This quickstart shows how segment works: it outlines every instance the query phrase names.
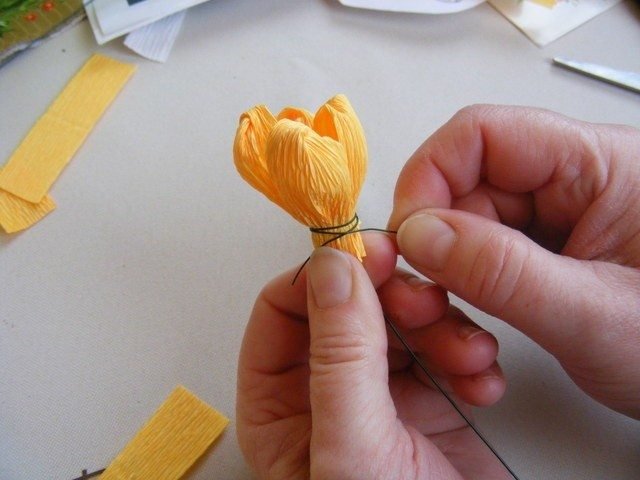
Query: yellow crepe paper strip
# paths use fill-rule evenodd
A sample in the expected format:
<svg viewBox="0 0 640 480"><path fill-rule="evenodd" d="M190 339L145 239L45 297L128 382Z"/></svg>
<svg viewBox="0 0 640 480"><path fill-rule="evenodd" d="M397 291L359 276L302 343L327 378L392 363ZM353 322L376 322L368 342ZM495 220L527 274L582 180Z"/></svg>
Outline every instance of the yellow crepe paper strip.
<svg viewBox="0 0 640 480"><path fill-rule="evenodd" d="M203 402L182 386L178 386L159 408L148 422L135 436L100 476L100 480L177 480L181 477L223 431L229 422L227 418Z"/></svg>
<svg viewBox="0 0 640 480"><path fill-rule="evenodd" d="M552 8L557 4L557 0L529 0L540 5L548 8Z"/></svg>
<svg viewBox="0 0 640 480"><path fill-rule="evenodd" d="M41 219L50 212L55 209L55 204L52 198L47 195L37 204L31 203L2 190L0 190L0 224L6 233L14 233L27 228Z"/></svg>
<svg viewBox="0 0 640 480"><path fill-rule="evenodd" d="M275 117L264 104L256 106L241 115L234 143L234 163L239 173L248 183L286 211L301 223L311 228L331 228L333 233L314 232L311 237L316 247L336 237L336 232L344 232L357 229L359 225L356 215L356 205L367 169L367 149L363 129L347 97L343 95L336 95L319 108L315 115L302 108L287 107ZM366 255L360 234L353 233L331 242L330 246L346 251L361 259Z"/></svg>
<svg viewBox="0 0 640 480"><path fill-rule="evenodd" d="M70 81L44 114L36 123L15 151L0 174L0 188L31 203L40 203L60 173L83 142L103 113L119 92L135 70L135 66L117 61L105 56L97 54L91 57Z"/></svg>

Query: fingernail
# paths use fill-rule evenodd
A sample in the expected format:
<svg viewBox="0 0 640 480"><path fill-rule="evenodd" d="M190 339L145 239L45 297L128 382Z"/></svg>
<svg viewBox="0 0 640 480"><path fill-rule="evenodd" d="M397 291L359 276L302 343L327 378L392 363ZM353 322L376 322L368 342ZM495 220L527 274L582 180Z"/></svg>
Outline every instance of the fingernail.
<svg viewBox="0 0 640 480"><path fill-rule="evenodd" d="M330 308L341 304L345 302L351 297L352 285L352 278L351 265L345 254L335 249L328 247L322 247L315 250L308 265L308 278L315 303L320 308Z"/></svg>
<svg viewBox="0 0 640 480"><path fill-rule="evenodd" d="M409 274L403 278L404 282L408 285L415 291L419 291L423 290L432 285L432 284L421 279L413 275Z"/></svg>
<svg viewBox="0 0 640 480"><path fill-rule="evenodd" d="M457 327L457 333L460 339L467 341L479 335L484 334L488 334L487 331L470 324L463 323Z"/></svg>
<svg viewBox="0 0 640 480"><path fill-rule="evenodd" d="M473 376L474 381L483 381L491 379L499 379L500 377L498 371L496 371L495 367L489 367L488 369Z"/></svg>
<svg viewBox="0 0 640 480"><path fill-rule="evenodd" d="M409 218L402 224L398 232L397 239L401 253L409 263L422 266L427 270L436 271L442 270L446 264L452 247L456 239L456 234L450 225L433 215L422 213Z"/></svg>

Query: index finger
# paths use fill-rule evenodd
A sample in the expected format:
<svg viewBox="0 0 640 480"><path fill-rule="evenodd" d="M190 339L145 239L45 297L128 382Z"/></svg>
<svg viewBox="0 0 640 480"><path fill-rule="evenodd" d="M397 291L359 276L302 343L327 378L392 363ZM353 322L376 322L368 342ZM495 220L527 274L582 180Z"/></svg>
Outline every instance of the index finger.
<svg viewBox="0 0 640 480"><path fill-rule="evenodd" d="M498 210L508 210L507 202L522 202L522 194L528 193L546 197L542 203L557 223L574 223L606 183L607 162L598 135L598 126L582 122L545 110L521 107L478 105L463 109L430 137L411 157L401 172L396 186L393 209L388 228L397 229L404 220L415 211L430 207L445 208L456 207L456 200L471 195L481 184L513 196L495 195L488 201L505 203L494 207Z"/></svg>

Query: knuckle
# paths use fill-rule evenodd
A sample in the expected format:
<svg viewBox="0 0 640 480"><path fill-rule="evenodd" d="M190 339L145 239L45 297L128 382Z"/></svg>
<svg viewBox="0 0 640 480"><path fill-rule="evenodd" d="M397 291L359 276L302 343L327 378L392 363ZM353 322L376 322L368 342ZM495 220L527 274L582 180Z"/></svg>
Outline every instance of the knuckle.
<svg viewBox="0 0 640 480"><path fill-rule="evenodd" d="M469 119L469 118L473 119L477 118L485 113L490 107L484 104L473 104L471 105L467 105L462 108L456 113L454 117L463 118Z"/></svg>
<svg viewBox="0 0 640 480"><path fill-rule="evenodd" d="M479 249L470 269L468 279L471 287L477 296L483 303L491 305L492 313L499 315L506 309L511 306L518 293L523 287L530 251L524 242L513 236L504 236L497 232L493 232Z"/></svg>
<svg viewBox="0 0 640 480"><path fill-rule="evenodd" d="M334 334L328 335L324 335L318 338L313 338L310 345L310 366L313 373L321 373L328 369L332 369L337 366L356 366L367 360L369 356L370 346L364 337L355 332L337 332Z"/></svg>

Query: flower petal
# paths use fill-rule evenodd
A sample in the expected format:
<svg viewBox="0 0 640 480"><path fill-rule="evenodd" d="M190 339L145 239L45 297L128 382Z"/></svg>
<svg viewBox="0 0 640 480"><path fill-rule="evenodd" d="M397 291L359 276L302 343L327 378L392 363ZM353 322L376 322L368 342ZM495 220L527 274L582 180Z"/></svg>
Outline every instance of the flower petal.
<svg viewBox="0 0 640 480"><path fill-rule="evenodd" d="M353 195L358 197L367 171L367 148L363 128L351 105L346 96L339 94L327 101L317 112L314 118L313 128L318 134L332 138L342 144L345 148L347 164L350 172Z"/></svg>
<svg viewBox="0 0 640 480"><path fill-rule="evenodd" d="M302 108L290 107L286 107L278 114L277 118L278 120L287 119L299 122L304 124L312 128L314 119L312 114L307 110Z"/></svg>
<svg viewBox="0 0 640 480"><path fill-rule="evenodd" d="M297 220L310 227L333 227L349 223L354 217L357 198L353 193L351 185L351 176L347 168L346 153L343 145L329 137L322 137L302 123L285 119L279 121L272 130L267 141L266 154L267 165L276 186L281 195L283 207ZM365 253L358 233L340 238L332 246L348 251L361 258ZM314 234L313 239L316 246L336 236L335 234Z"/></svg>
<svg viewBox="0 0 640 480"><path fill-rule="evenodd" d="M258 105L244 113L240 117L233 148L234 163L238 172L248 183L275 203L281 205L281 199L269 172L265 158L265 151L267 139L277 121L266 106Z"/></svg>

